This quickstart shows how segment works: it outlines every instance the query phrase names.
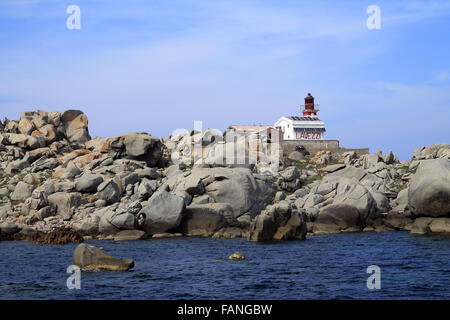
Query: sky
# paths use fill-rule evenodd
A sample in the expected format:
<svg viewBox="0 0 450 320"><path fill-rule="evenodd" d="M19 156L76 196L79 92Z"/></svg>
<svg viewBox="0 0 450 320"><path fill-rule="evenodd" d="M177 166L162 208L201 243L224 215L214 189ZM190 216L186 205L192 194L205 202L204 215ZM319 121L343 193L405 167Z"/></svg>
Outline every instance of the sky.
<svg viewBox="0 0 450 320"><path fill-rule="evenodd" d="M338 139L342 147L351 148L369 147L371 152L382 150L384 154L393 151L402 160L409 160L415 148L438 143L450 143L450 1L363 1L175 0L70 0L0 0L0 118L18 119L23 111L39 109L46 111L80 109L88 116L91 136L107 137L129 132L147 132L158 137L164 137L178 129L193 129L194 121L201 120L204 128L224 130L230 125L274 124L281 116L299 115L306 93L311 92L320 106L319 117L326 123L325 139ZM366 11L371 4L380 7L381 29L368 29L366 22L371 15ZM80 29L68 29L66 23L70 15L66 11L71 4L80 7Z"/></svg>

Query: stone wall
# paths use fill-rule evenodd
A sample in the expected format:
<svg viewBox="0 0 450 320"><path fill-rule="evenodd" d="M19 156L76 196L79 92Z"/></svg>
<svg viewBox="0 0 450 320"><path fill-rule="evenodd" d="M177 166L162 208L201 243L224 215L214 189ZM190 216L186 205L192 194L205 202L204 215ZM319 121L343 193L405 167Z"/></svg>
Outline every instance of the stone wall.
<svg viewBox="0 0 450 320"><path fill-rule="evenodd" d="M353 149L341 148L339 145L339 140L314 140L316 141L310 140L286 140L282 142L283 154L288 155L293 151L295 151L296 146L302 145L312 155L319 151L330 151L333 153L341 153L349 151L355 151L359 157L364 154L369 154L369 148L351 148Z"/></svg>

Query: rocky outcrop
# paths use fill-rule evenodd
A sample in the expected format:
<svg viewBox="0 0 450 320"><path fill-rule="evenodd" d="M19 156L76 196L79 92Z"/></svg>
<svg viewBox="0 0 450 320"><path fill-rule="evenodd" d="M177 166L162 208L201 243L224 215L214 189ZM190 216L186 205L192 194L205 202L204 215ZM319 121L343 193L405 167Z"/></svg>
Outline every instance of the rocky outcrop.
<svg viewBox="0 0 450 320"><path fill-rule="evenodd" d="M143 207L139 213L139 217L141 220L140 226L147 234L152 235L158 233L162 233L177 228L181 221L183 212L185 208L185 203L182 197L173 194L163 190L161 190L153 194L148 201L147 205Z"/></svg>
<svg viewBox="0 0 450 320"><path fill-rule="evenodd" d="M26 238L26 240L35 242L41 244L56 244L77 243L85 241L82 236L77 232L68 228L61 227L48 233L43 233L39 232L31 236Z"/></svg>
<svg viewBox="0 0 450 320"><path fill-rule="evenodd" d="M172 176L168 181L168 185L173 192L177 194L184 194L187 198L195 203L197 199L202 198L209 202L222 203L228 203L233 209L233 216L236 218L246 213L256 216L267 204L271 203L276 191L275 186L270 179L252 174L251 170L244 168L225 168L217 167L215 168L194 168L187 174L180 174Z"/></svg>
<svg viewBox="0 0 450 320"><path fill-rule="evenodd" d="M146 238L146 234L144 231L140 230L125 230L118 232L114 237L114 241L126 241L141 240Z"/></svg>
<svg viewBox="0 0 450 320"><path fill-rule="evenodd" d="M247 238L250 241L254 241L261 242L275 240L301 240L305 238L307 231L305 214L303 212L299 212L295 207L286 201L282 201L273 205L269 205L262 213L255 218L250 227Z"/></svg>
<svg viewBox="0 0 450 320"><path fill-rule="evenodd" d="M210 129L201 132L191 131L161 139L146 133L128 133L109 138L90 139L87 116L80 111L70 110L63 113L39 111L24 112L19 120L6 120L0 126L0 222L2 239L25 239L33 236L41 237L57 230L60 234L50 239L60 239L69 230L87 238L92 237L121 240L184 235L199 235L217 238L247 237L250 241L263 241L303 239L305 230L312 234L359 231L418 230L422 233L444 232L447 227L446 220L418 220L448 218L448 160L449 144L434 145L416 150L411 162L399 161L393 152L383 155L379 150L374 154L359 156L353 151L335 154L328 151L319 151L314 156L300 150L280 159L281 151L267 144L270 139L266 137L242 134L236 131L223 134ZM226 150L233 151L234 161L223 161ZM243 140L244 144L234 144L234 139Z"/></svg>
<svg viewBox="0 0 450 320"><path fill-rule="evenodd" d="M114 158L124 158L142 161L146 162L148 166L154 166L161 165L161 161L163 149L163 144L159 139L145 133L138 133L134 132L106 139L99 150L103 153L109 153Z"/></svg>
<svg viewBox="0 0 450 320"><path fill-rule="evenodd" d="M184 214L178 230L185 235L204 236L210 236L221 229L228 226L228 227L235 226L239 224L234 218L233 208L229 204L217 203L208 203L206 204L192 204L187 207Z"/></svg>
<svg viewBox="0 0 450 320"><path fill-rule="evenodd" d="M122 230L132 230L137 228L137 220L135 216L131 213L124 210L119 210L113 211L107 208L102 212L99 224L99 232L105 235L115 234Z"/></svg>
<svg viewBox="0 0 450 320"><path fill-rule="evenodd" d="M422 161L419 165L416 172L410 182L408 194L408 209L416 216L441 217L450 216L450 160L446 158L437 159Z"/></svg>
<svg viewBox="0 0 450 320"><path fill-rule="evenodd" d="M62 217L63 220L70 220L70 219L74 213L75 209L81 204L82 198L80 193L70 192L72 193L62 192L57 192L48 196L48 202L56 207L56 214Z"/></svg>
<svg viewBox="0 0 450 320"><path fill-rule="evenodd" d="M427 146L423 147L415 150L412 158L412 162L420 160L425 160L441 158L450 158L450 145L448 144L433 144L435 145Z"/></svg>
<svg viewBox="0 0 450 320"><path fill-rule="evenodd" d="M316 234L325 233L335 233L343 231L360 231L363 229L365 222L359 209L352 205L342 203L340 204L334 204L327 206L322 209L312 225L312 232Z"/></svg>
<svg viewBox="0 0 450 320"><path fill-rule="evenodd" d="M65 130L65 135L70 142L80 143L84 143L91 139L88 129L88 119L86 115L82 111L78 110L68 110L63 113L61 117L61 121L64 126Z"/></svg>
<svg viewBox="0 0 450 320"><path fill-rule="evenodd" d="M413 225L412 223L411 232L413 234L421 234L419 235L436 233L441 234L450 234L450 218L439 218L421 217L416 219L415 219Z"/></svg>
<svg viewBox="0 0 450 320"><path fill-rule="evenodd" d="M134 267L134 260L121 260L111 256L107 254L102 250L94 246L86 244L80 244L75 248L73 255L73 264L79 267L84 270L93 270L97 269L99 270L122 271L128 271Z"/></svg>

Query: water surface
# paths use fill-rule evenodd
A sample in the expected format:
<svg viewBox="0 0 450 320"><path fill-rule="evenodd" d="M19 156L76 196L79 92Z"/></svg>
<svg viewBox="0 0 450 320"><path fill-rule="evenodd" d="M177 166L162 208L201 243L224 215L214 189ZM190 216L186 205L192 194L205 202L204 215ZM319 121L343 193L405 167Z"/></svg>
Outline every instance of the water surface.
<svg viewBox="0 0 450 320"><path fill-rule="evenodd" d="M66 286L68 275L65 270L72 262L73 251L77 244L57 245L39 245L28 242L0 241L0 299L450 299L450 237L440 236L414 236L406 232L386 232L382 233L359 233L315 236L302 241L271 243L255 243L240 239L176 238L121 242L93 240L88 243L101 247L108 253L119 258L130 258L135 260L134 272L81 272L81 290L69 290ZM381 290L367 290L366 281L369 276L365 271L369 265L378 265L381 269ZM236 251L241 251L248 258L244 261L222 261L217 258L226 257Z"/></svg>

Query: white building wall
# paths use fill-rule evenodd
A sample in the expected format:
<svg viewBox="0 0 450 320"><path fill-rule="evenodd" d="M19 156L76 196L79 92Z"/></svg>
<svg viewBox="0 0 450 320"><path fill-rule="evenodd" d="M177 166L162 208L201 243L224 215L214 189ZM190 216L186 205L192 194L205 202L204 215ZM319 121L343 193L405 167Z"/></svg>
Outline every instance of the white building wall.
<svg viewBox="0 0 450 320"><path fill-rule="evenodd" d="M316 121L305 121L293 120L287 117L283 117L275 123L275 127L280 127L283 133L283 140L324 140L324 132L306 131L301 131L300 128L324 128L324 122L320 120Z"/></svg>

